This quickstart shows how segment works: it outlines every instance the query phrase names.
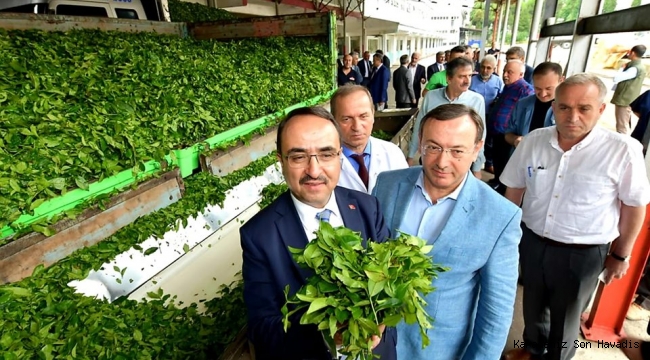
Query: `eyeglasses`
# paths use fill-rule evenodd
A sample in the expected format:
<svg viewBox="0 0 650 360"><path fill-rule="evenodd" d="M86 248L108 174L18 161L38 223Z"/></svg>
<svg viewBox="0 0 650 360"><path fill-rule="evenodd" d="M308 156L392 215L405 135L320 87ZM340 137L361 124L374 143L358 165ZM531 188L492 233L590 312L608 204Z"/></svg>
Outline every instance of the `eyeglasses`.
<svg viewBox="0 0 650 360"><path fill-rule="evenodd" d="M471 151L462 150L456 149L445 149L439 146L433 145L425 145L421 147L421 153L423 156L432 155L439 155L445 152L449 153L453 158L459 159L470 153Z"/></svg>
<svg viewBox="0 0 650 360"><path fill-rule="evenodd" d="M340 159L340 151L327 151L312 155L306 154L296 154L284 155L283 157L288 160L289 167L294 168L304 168L309 166L310 161L312 157L315 157L320 165L326 166L334 163Z"/></svg>

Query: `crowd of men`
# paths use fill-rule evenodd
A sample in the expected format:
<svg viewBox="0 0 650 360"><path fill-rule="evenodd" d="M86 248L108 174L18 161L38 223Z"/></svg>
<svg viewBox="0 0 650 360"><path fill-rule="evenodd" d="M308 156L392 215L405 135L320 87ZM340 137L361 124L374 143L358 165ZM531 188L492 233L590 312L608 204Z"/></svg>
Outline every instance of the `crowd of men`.
<svg viewBox="0 0 650 360"><path fill-rule="evenodd" d="M420 107L407 157L395 144L371 137L375 111L384 109L388 100L386 88L391 77L389 60L381 53L365 53L360 61L354 53L343 58L339 70L341 85L330 101L331 113L317 106L293 110L279 125L277 132L277 155L289 190L253 217L240 230L243 253L244 298L248 312L248 334L258 360L344 359L329 349L316 325L300 325L301 312L294 315L287 333L283 328L284 290L294 295L313 273L295 264L288 247L301 248L312 240L322 221L356 230L365 241L383 242L402 233L414 234L433 245L433 261L451 268L432 282L436 290L423 298L425 309L435 319L434 327L426 332L431 344L422 349L419 326L401 323L395 328L380 326L380 331L368 340L382 360L403 359L413 360L500 359L512 321L518 277L523 285L524 329L519 347L504 354L507 360L528 359L568 360L575 355L581 313L585 309L604 268L606 285L624 276L650 200L650 189L640 142L626 134L609 131L597 125L605 107L606 85L595 75L577 74L563 80L561 66L548 61L529 69L523 61L523 48L508 49L502 77L496 76L497 58L487 54L477 65L473 50L457 46L447 54L440 52L428 70L418 63L420 55L402 56L392 79L399 107ZM493 166L496 180L491 186L480 180L481 168ZM637 91L635 86L620 85L631 79L618 81L617 91ZM421 165L414 163L419 152Z"/></svg>

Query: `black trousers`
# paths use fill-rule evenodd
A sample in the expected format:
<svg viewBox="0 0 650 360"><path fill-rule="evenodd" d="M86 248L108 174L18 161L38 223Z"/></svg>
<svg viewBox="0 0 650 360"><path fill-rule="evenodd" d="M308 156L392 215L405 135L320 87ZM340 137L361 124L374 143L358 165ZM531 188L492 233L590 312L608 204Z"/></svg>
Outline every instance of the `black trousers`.
<svg viewBox="0 0 650 360"><path fill-rule="evenodd" d="M494 170L495 179L499 180L499 178L503 172L508 161L509 160L512 147L505 139L505 134L497 133L492 133L492 152L491 152Z"/></svg>
<svg viewBox="0 0 650 360"><path fill-rule="evenodd" d="M585 310L598 283L598 277L602 270L610 244L587 246L583 248L572 247L541 238L522 224L523 235L520 245L521 278L523 283L523 310L525 327L523 334L524 347L534 354L541 355L547 350L544 360L570 360L575 354L574 342L578 338L581 314Z"/></svg>
<svg viewBox="0 0 650 360"><path fill-rule="evenodd" d="M407 103L397 102L396 104L396 108L401 109L407 108L411 108L413 104L411 103Z"/></svg>

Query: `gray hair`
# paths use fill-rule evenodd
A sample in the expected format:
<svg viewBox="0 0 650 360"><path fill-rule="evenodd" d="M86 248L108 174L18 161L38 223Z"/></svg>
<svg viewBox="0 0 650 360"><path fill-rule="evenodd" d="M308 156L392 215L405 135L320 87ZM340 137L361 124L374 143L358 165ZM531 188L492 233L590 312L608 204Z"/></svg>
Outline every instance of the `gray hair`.
<svg viewBox="0 0 650 360"><path fill-rule="evenodd" d="M569 77L563 82L562 82L556 87L555 92L556 98L561 91L570 86L583 85L593 85L597 87L598 91L598 97L600 102L603 103L607 92L607 87L599 77L595 75L587 73L579 73Z"/></svg>
<svg viewBox="0 0 650 360"><path fill-rule="evenodd" d="M497 62L497 60L495 56L491 55L487 54L489 55L485 55L483 59L482 59L480 63L482 64L487 62L493 66L496 66Z"/></svg>
<svg viewBox="0 0 650 360"><path fill-rule="evenodd" d="M522 61L518 60L511 60L507 62L505 66L507 66L512 63L517 64L522 75L525 73L526 69L525 65Z"/></svg>
<svg viewBox="0 0 650 360"><path fill-rule="evenodd" d="M359 57L359 53L355 51L351 52L350 51L349 55L355 57L353 56Z"/></svg>

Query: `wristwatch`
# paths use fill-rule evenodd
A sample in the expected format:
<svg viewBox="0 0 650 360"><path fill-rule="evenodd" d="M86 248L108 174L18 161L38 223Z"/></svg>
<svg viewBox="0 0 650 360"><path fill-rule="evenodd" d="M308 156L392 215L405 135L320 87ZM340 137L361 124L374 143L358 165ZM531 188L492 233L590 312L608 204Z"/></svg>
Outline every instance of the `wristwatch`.
<svg viewBox="0 0 650 360"><path fill-rule="evenodd" d="M629 255L624 257L620 256L613 252L612 251L609 255L613 258L618 261L624 262L628 262L630 260L631 256Z"/></svg>

